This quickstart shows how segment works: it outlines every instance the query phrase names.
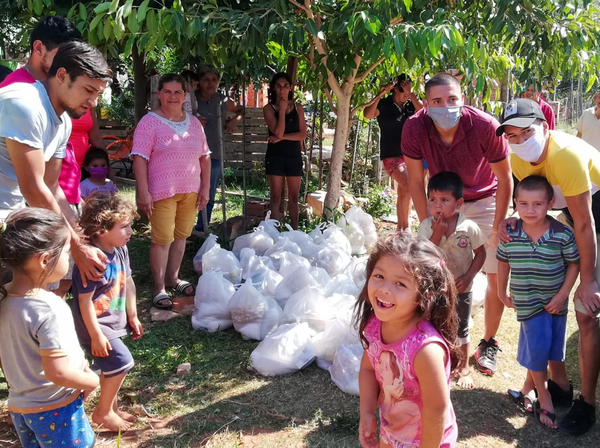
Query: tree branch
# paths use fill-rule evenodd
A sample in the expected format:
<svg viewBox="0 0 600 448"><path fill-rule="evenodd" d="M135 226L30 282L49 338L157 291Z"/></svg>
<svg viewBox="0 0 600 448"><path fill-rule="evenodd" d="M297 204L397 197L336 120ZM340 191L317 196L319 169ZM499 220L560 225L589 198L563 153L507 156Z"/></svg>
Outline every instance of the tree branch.
<svg viewBox="0 0 600 448"><path fill-rule="evenodd" d="M354 55L354 59L355 67L352 72L352 73L347 79L348 81L352 81L356 82L356 78L358 71L360 65L362 61L362 56L358 53Z"/></svg>
<svg viewBox="0 0 600 448"><path fill-rule="evenodd" d="M305 6L303 5L302 5L294 0L289 0L290 2L291 3L298 8L308 13L308 12Z"/></svg>
<svg viewBox="0 0 600 448"><path fill-rule="evenodd" d="M328 52L325 44L322 40L315 36L313 36L313 40L314 46L318 53L323 56L322 63L326 69L328 77L327 82L337 96L342 96L343 94L341 87L337 79L331 70L327 66ZM306 15L309 19L315 20L315 16L311 8L311 0L304 0L304 6L302 9ZM293 4L297 4L296 0L288 0ZM320 18L319 21L320 24Z"/></svg>
<svg viewBox="0 0 600 448"><path fill-rule="evenodd" d="M325 89L325 93L328 99L328 101L330 108L331 111L337 114L337 106L336 108L333 102L333 99L331 91L329 89Z"/></svg>
<svg viewBox="0 0 600 448"><path fill-rule="evenodd" d="M364 81L369 74L379 65L385 60L385 56L382 56L363 72L360 76L356 77L355 82L358 83Z"/></svg>

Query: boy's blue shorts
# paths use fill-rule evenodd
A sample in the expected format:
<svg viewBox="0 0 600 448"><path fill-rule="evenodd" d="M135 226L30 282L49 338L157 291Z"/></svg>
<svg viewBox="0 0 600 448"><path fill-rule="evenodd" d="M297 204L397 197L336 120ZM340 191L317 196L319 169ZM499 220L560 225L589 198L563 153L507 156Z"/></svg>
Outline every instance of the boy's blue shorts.
<svg viewBox="0 0 600 448"><path fill-rule="evenodd" d="M128 348L120 338L118 338L109 340L112 348L107 357L99 357L91 355L95 364L101 371L103 375L107 378L113 377L128 372L134 365L134 361L130 351ZM84 347L89 354L92 354L91 345L84 345Z"/></svg>
<svg viewBox="0 0 600 448"><path fill-rule="evenodd" d="M26 414L10 412L12 417L15 429L24 448L55 447L63 446L72 447L91 448L95 442L95 436L84 410L82 395L71 403L61 408L37 413Z"/></svg>
<svg viewBox="0 0 600 448"><path fill-rule="evenodd" d="M566 337L565 339L567 315L555 315L543 310L531 318L521 322L520 332L518 346L517 360L521 365L529 370L536 371L546 371L547 367L549 361L563 362L565 360L566 346Z"/></svg>

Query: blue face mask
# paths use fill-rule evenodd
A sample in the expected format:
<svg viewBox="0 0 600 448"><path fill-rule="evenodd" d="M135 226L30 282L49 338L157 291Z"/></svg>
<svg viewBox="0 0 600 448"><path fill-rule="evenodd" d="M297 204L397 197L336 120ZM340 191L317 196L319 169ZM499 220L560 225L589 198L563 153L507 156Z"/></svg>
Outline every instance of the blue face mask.
<svg viewBox="0 0 600 448"><path fill-rule="evenodd" d="M462 115L462 105L456 105L458 106L446 107L428 107L427 112L434 122L441 128L445 130L449 130L457 125Z"/></svg>

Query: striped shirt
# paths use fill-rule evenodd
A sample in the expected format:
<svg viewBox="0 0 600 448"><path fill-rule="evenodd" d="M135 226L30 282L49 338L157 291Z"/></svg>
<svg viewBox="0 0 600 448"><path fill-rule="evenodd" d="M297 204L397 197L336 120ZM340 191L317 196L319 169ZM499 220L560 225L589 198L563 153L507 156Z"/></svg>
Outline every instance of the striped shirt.
<svg viewBox="0 0 600 448"><path fill-rule="evenodd" d="M573 233L569 228L549 216L550 226L543 236L536 242L532 241L522 229L523 221L519 220L515 230L508 232L513 240L508 243L499 242L496 258L500 261L508 263L511 270L510 291L517 314L517 321L525 321L542 311L544 307L560 289L564 281L568 263L579 263L579 256ZM568 301L565 301L559 315L567 315Z"/></svg>

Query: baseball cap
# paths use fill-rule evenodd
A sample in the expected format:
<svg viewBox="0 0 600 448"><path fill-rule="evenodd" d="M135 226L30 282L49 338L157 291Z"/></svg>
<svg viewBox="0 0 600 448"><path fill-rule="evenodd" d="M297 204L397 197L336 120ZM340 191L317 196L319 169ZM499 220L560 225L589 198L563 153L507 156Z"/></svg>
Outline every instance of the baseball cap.
<svg viewBox="0 0 600 448"><path fill-rule="evenodd" d="M522 128L528 128L535 120L540 119L546 121L545 116L544 116L538 103L532 100L524 98L520 98L512 100L506 104L506 106L502 116L501 126L497 127L496 134L497 136L501 136L505 131L504 127L507 125Z"/></svg>

